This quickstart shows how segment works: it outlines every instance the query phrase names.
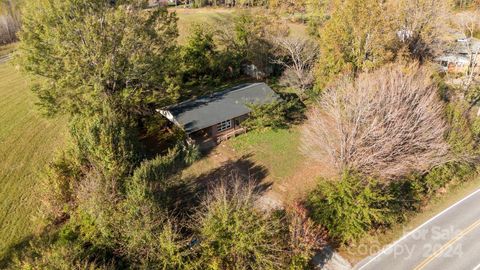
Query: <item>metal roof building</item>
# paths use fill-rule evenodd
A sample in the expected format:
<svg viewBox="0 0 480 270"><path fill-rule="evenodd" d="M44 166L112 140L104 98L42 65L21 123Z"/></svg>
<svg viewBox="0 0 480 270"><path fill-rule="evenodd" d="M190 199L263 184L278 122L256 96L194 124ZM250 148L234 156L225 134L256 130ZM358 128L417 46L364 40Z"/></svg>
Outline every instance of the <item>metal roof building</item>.
<svg viewBox="0 0 480 270"><path fill-rule="evenodd" d="M254 104L259 105L273 102L279 98L277 94L265 83L251 83L244 84L207 96L200 97L196 99L187 101L171 106L166 107L158 110L161 114L181 128L188 134L204 129L214 127L223 122L232 120L249 114L250 110L246 104ZM230 127L234 128L235 124L230 123ZM217 130L219 132L225 130Z"/></svg>

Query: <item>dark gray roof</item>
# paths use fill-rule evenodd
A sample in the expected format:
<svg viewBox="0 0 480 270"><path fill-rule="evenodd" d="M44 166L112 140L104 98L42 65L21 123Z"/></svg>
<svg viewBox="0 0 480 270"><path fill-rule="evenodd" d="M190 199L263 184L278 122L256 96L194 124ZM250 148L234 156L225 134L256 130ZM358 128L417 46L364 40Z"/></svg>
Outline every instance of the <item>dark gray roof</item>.
<svg viewBox="0 0 480 270"><path fill-rule="evenodd" d="M251 83L249 84L244 84L210 95L187 101L171 106L163 108L159 112L173 122L185 130L188 134L217 124L223 121L247 114L251 111L245 104L266 104L278 99L278 95L265 83Z"/></svg>
<svg viewBox="0 0 480 270"><path fill-rule="evenodd" d="M478 51L480 51L480 40L475 38L459 38L456 43L451 45L451 47L447 49L447 52L451 53L462 54L469 54L470 50L474 53ZM467 43L469 44L470 48L468 48Z"/></svg>

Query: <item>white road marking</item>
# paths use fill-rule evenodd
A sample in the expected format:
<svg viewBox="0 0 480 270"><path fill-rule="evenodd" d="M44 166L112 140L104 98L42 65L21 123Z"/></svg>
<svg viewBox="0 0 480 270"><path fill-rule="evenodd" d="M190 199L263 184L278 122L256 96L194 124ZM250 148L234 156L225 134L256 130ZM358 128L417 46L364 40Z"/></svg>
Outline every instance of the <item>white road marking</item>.
<svg viewBox="0 0 480 270"><path fill-rule="evenodd" d="M478 265L473 269L471 270L480 270L480 264Z"/></svg>
<svg viewBox="0 0 480 270"><path fill-rule="evenodd" d="M464 201L475 195L476 193L480 192L480 188L474 192L466 197L457 202L430 219L418 227L411 231L395 242L384 249L378 254L373 258L360 267L358 270L362 270L364 268L369 264L385 253L385 252L399 243L410 236L415 232L429 223L442 215L458 205ZM480 270L480 265L478 265L474 270Z"/></svg>

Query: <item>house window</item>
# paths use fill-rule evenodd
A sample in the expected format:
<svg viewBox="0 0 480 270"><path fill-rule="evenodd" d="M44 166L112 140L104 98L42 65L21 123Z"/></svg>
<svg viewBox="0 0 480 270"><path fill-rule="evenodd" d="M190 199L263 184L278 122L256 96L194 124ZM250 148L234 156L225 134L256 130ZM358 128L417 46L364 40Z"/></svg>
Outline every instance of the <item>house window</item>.
<svg viewBox="0 0 480 270"><path fill-rule="evenodd" d="M217 125L217 131L220 132L230 129L232 126L232 122L231 120L227 120L222 122Z"/></svg>

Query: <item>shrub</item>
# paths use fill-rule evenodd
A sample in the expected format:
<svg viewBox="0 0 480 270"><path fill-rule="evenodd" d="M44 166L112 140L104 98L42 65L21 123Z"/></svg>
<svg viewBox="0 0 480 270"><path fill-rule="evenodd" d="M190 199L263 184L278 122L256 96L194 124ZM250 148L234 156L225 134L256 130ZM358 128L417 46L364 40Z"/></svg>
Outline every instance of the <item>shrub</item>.
<svg viewBox="0 0 480 270"><path fill-rule="evenodd" d="M174 220L167 218L166 211L154 201L149 198L143 198L115 195L115 192L109 189L109 184L97 183L98 187L94 189L89 189L89 195L83 195L83 200L69 222L70 232L63 235L72 235L76 242L82 243L84 250L94 254L99 258L110 258L118 265L124 265L135 269L139 268L148 269L180 269L184 267L185 261L181 249L183 245L182 236L174 226Z"/></svg>
<svg viewBox="0 0 480 270"><path fill-rule="evenodd" d="M445 188L451 183L457 183L463 181L476 172L475 166L471 163L463 161L452 161L436 167L431 170L427 173L423 175L413 174L409 176L390 183L385 187L387 192L391 197L389 205L392 212L395 213L396 219L401 222L406 219L408 212L417 211L421 210L421 207L428 203L429 199L437 193L441 188Z"/></svg>
<svg viewBox="0 0 480 270"><path fill-rule="evenodd" d="M308 269L311 259L315 254L315 252L325 247L327 238L326 231L324 228L314 223L308 216L307 209L301 204L297 202L287 207L286 216L288 222L289 240L289 245L291 253L290 270L299 269Z"/></svg>
<svg viewBox="0 0 480 270"><path fill-rule="evenodd" d="M464 162L450 162L432 169L424 178L424 182L427 194L432 195L441 188L444 188L448 183L458 181L463 181L469 175L470 175L476 171L476 168L472 164Z"/></svg>
<svg viewBox="0 0 480 270"><path fill-rule="evenodd" d="M117 230L117 239L115 251L124 256L133 268L152 269L186 269L187 261L182 248L186 244L181 235L175 227L175 220L171 220L166 218L162 210L155 206L153 202L146 200L142 200L138 201L129 199L124 201L121 206L113 223L113 229Z"/></svg>
<svg viewBox="0 0 480 270"><path fill-rule="evenodd" d="M91 270L114 269L114 267L108 263L96 261L86 258L81 245L72 242L66 243L57 241L52 243L49 239L45 239L41 239L33 242L31 248L24 252L20 257L16 258L11 266L12 269L22 269L26 270L35 269L47 269L70 270Z"/></svg>
<svg viewBox="0 0 480 270"><path fill-rule="evenodd" d="M152 199L161 204L165 209L169 207L178 196L175 191L175 187L180 184L174 176L180 170L187 165L192 163L198 158L199 154L198 149L194 146L184 146L179 144L173 148L169 150L168 154L164 156L158 156L153 159L144 161L134 170L132 177L127 180L126 187L126 192L130 198L143 199Z"/></svg>
<svg viewBox="0 0 480 270"><path fill-rule="evenodd" d="M242 186L238 180L232 186L222 183L210 192L195 220L194 226L199 238L199 243L196 248L199 254L198 264L207 269L285 269L288 261L285 255L285 246L282 235L281 223L279 219L256 210L254 204L255 196L252 186Z"/></svg>
<svg viewBox="0 0 480 270"><path fill-rule="evenodd" d="M478 117L474 119L472 124L471 125L472 132L474 136L476 144L477 142L477 145L480 140L480 117L479 119Z"/></svg>
<svg viewBox="0 0 480 270"><path fill-rule="evenodd" d="M40 184L39 195L41 203L39 214L40 222L50 222L57 223L61 221L61 219L66 217L71 209L75 204L75 187L83 176L83 172L81 170L81 166L72 155L73 150L61 154L57 159L48 166L46 173L41 179Z"/></svg>
<svg viewBox="0 0 480 270"><path fill-rule="evenodd" d="M129 175L142 157L143 153L138 140L138 129L134 120L123 113L113 110L111 106L105 103L97 114L89 114L77 116L72 119L70 126L72 138L79 152L79 158L82 163L98 168L103 174L108 175L113 178L121 178Z"/></svg>
<svg viewBox="0 0 480 270"><path fill-rule="evenodd" d="M418 211L425 201L426 200L425 191L425 186L423 180L423 175L413 174L409 176L390 183L386 187L386 192L391 197L389 207L390 211L394 214L395 219L399 222L403 221L407 218L407 214L411 211Z"/></svg>
<svg viewBox="0 0 480 270"><path fill-rule="evenodd" d="M453 153L460 157L468 157L472 156L475 152L475 143L474 136L468 117L464 116L467 109L468 104L454 103L450 103L446 108L446 118L448 123L450 127L448 130L446 137L451 149Z"/></svg>
<svg viewBox="0 0 480 270"><path fill-rule="evenodd" d="M391 223L391 214L388 207L388 203L391 197L382 192L378 183L373 178L365 178L360 175L361 174L345 171L339 181L332 181L325 179L321 179L317 187L309 196L308 203L311 210L313 220L327 228L330 236L341 244L345 244L353 240L357 239L371 229L378 225L387 224Z"/></svg>
<svg viewBox="0 0 480 270"><path fill-rule="evenodd" d="M280 128L287 128L290 124L302 119L303 118L304 104L296 97L286 95L284 100L279 100L269 103L261 105L257 105L251 104L247 105L251 111L248 119L241 124L248 129L260 129L271 128L275 129Z"/></svg>
<svg viewBox="0 0 480 270"><path fill-rule="evenodd" d="M259 105L251 104L247 105L251 111L248 119L241 124L248 129L263 129L268 127L273 128L284 128L288 126L286 122L285 113L286 115L286 105L281 101L275 101L275 102Z"/></svg>

